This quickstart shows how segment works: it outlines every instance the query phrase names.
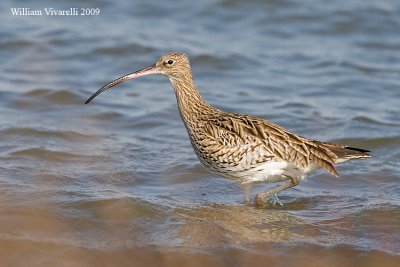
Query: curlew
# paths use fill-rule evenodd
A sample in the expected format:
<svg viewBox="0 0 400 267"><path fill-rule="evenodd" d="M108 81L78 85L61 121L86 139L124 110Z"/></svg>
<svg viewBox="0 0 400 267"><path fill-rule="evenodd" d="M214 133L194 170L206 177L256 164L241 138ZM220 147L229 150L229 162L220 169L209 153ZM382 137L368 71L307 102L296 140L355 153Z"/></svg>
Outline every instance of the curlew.
<svg viewBox="0 0 400 267"><path fill-rule="evenodd" d="M268 202L268 198L282 191L298 185L305 176L321 168L336 176L340 176L335 168L336 164L352 159L360 159L370 157L367 150L332 143L322 142L300 136L280 126L266 120L251 116L237 113L226 112L216 108L207 103L200 94L194 83L188 57L181 53L167 53L159 58L156 63L148 67L121 77L105 85L91 96L85 103L86 105L99 94L114 86L126 81L142 76L153 74L162 74L168 77L173 87L176 97L179 111L189 136L190 141L197 156L206 169L217 175L229 178L240 182L245 192L246 202L250 202L250 190L253 184L263 182L287 182L268 191L257 194L254 202L256 206L265 207Z"/></svg>

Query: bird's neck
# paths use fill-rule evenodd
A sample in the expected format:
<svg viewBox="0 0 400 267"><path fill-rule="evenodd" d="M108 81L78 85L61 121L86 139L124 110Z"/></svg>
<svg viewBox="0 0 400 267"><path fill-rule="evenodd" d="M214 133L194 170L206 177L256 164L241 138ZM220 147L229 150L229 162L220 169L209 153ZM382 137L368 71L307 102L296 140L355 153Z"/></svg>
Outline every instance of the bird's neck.
<svg viewBox="0 0 400 267"><path fill-rule="evenodd" d="M205 110L212 108L201 96L193 81L191 73L189 73L179 78L171 77L170 80L173 86L176 95L177 101L178 106L180 114L186 125L193 119L198 117L202 115Z"/></svg>

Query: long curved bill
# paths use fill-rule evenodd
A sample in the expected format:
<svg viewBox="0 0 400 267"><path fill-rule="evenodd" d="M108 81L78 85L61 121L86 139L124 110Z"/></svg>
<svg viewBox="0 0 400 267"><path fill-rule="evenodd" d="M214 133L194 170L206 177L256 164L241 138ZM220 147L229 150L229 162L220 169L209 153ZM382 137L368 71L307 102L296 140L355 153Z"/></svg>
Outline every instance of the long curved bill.
<svg viewBox="0 0 400 267"><path fill-rule="evenodd" d="M153 74L158 74L160 73L159 69L158 71L155 64L154 64L150 66L141 70L128 74L116 79L109 83L105 85L92 95L85 103L86 105L90 102L97 96L103 92L114 86L129 80L142 76Z"/></svg>

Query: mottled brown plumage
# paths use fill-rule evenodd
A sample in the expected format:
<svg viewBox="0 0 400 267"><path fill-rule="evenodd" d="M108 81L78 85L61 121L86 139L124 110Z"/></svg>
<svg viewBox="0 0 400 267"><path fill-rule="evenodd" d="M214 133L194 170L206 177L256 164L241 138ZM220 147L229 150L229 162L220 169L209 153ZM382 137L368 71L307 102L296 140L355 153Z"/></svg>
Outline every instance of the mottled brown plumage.
<svg viewBox="0 0 400 267"><path fill-rule="evenodd" d="M323 168L335 176L339 176L334 166L338 163L355 158L365 158L369 157L366 150L352 148L337 144L320 142L297 135L271 122L251 116L242 114L225 112L210 105L202 98L193 82L189 60L185 54L175 53L169 53L162 56L154 65L139 71L126 75L111 82L100 89L85 102L88 103L95 97L109 88L127 80L150 74L164 74L170 79L176 95L179 111L189 135L190 140L197 155L206 168L214 173L239 181L248 188L255 182L276 182L288 180L291 182L266 192L258 194L255 201L257 205L264 205L267 197L298 184L305 175L319 168ZM248 193L245 197L248 201Z"/></svg>

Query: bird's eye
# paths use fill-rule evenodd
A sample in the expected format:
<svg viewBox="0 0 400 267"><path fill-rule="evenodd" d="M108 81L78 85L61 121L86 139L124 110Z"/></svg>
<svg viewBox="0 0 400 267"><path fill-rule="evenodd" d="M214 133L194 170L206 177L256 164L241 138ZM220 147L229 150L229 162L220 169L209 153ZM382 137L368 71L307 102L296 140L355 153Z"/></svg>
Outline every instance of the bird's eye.
<svg viewBox="0 0 400 267"><path fill-rule="evenodd" d="M167 61L168 64L171 65L175 62L174 61L170 59L170 60Z"/></svg>

